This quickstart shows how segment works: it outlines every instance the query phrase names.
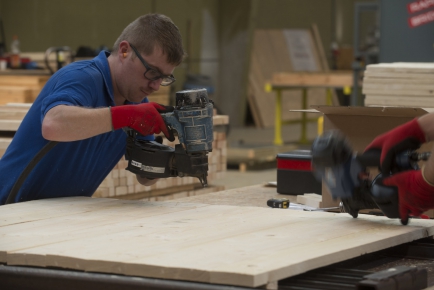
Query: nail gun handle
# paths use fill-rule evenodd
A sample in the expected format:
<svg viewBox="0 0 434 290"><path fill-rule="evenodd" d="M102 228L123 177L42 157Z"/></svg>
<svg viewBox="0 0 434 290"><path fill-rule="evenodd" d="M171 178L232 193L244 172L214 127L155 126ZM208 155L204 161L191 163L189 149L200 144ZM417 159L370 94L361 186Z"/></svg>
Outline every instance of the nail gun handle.
<svg viewBox="0 0 434 290"><path fill-rule="evenodd" d="M380 173L372 182L371 192L371 196L374 201L385 215L390 218L399 218L399 198L398 189L395 187L383 185L383 177Z"/></svg>
<svg viewBox="0 0 434 290"><path fill-rule="evenodd" d="M376 167L380 168L381 163L380 165L381 150L377 149L372 149L367 151L362 154L357 155L357 159L363 167Z"/></svg>

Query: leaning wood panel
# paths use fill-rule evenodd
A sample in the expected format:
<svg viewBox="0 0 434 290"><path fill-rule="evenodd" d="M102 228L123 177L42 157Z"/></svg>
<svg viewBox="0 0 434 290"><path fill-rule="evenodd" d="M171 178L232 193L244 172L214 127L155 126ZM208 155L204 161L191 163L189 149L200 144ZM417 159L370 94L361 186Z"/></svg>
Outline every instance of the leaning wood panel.
<svg viewBox="0 0 434 290"><path fill-rule="evenodd" d="M364 254L390 247L434 234L434 222L430 220L411 220L409 226L401 226L399 221L382 217L361 215L357 220L347 214L312 212L253 207L245 207L169 202L156 203L99 199L77 197L29 202L0 207L0 216L14 222L0 227L0 256L6 264L63 268L128 275L256 287L317 268ZM31 213L35 211L40 213L36 219L20 222L20 213ZM87 201L93 205L87 207Z"/></svg>
<svg viewBox="0 0 434 290"><path fill-rule="evenodd" d="M291 62L289 48L285 33L291 30L261 29L257 29L254 34L251 56L251 64L249 74L248 98L249 104L255 123L256 127L272 127L275 123L275 104L276 92L265 92L265 84L271 80L274 73L283 72L293 72L294 68ZM301 89L294 90L284 90L282 93L282 120L289 120L300 119L302 113L289 112L292 110L301 109ZM322 104L326 104L326 89L308 88L308 106ZM320 59L316 50L316 46L312 45L312 53L318 68L321 69ZM309 34L309 38L313 44L312 35ZM309 30L305 30L309 33Z"/></svg>

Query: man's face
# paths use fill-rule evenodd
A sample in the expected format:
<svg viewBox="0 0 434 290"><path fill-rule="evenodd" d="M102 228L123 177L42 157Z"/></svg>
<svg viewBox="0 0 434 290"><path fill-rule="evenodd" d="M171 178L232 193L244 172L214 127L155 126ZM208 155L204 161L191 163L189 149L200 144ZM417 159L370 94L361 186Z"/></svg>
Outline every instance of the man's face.
<svg viewBox="0 0 434 290"><path fill-rule="evenodd" d="M125 63L124 61L122 72L121 71L120 80L117 85L120 93L127 101L138 103L142 101L147 96L158 90L163 80L161 77L154 80L150 80L156 76L170 76L175 68L174 65L167 63L166 56L160 47L155 47L153 53L150 55L141 54L143 61L143 63L136 54L140 52L136 51L130 45L129 47Z"/></svg>

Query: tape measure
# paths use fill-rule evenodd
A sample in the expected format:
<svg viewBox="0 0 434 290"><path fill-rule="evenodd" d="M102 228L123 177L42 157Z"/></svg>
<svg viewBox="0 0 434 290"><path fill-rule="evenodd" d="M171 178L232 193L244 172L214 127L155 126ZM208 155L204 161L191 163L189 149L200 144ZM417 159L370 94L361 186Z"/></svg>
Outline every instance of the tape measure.
<svg viewBox="0 0 434 290"><path fill-rule="evenodd" d="M267 205L272 208L289 208L290 202L288 199L284 198L279 199L273 198L274 199L270 199L267 201Z"/></svg>

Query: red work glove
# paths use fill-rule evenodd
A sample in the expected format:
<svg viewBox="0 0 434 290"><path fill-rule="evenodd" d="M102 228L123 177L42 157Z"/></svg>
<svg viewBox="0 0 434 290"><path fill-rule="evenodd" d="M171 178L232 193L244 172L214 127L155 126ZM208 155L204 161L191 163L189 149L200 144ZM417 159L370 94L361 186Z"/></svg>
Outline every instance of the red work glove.
<svg viewBox="0 0 434 290"><path fill-rule="evenodd" d="M174 141L173 133L167 126L160 114L173 111L173 107L164 106L151 101L150 103L144 103L136 105L126 105L111 107L112 121L113 129L116 130L125 127L129 127L135 130L144 136L152 134L157 134L161 132L171 141Z"/></svg>
<svg viewBox="0 0 434 290"><path fill-rule="evenodd" d="M400 153L407 150L415 150L419 148L421 144L426 141L425 134L422 130L416 118L413 120L397 127L377 137L365 148L365 152L369 150L377 149L381 149L381 157L380 162L383 175L389 175L394 165L395 156Z"/></svg>
<svg viewBox="0 0 434 290"><path fill-rule="evenodd" d="M397 187L399 194L399 209L401 221L404 225L408 223L408 216L420 216L425 210L434 209L434 187L427 183L423 177L421 170L409 170L392 176L383 180L383 184L387 186L393 186Z"/></svg>

